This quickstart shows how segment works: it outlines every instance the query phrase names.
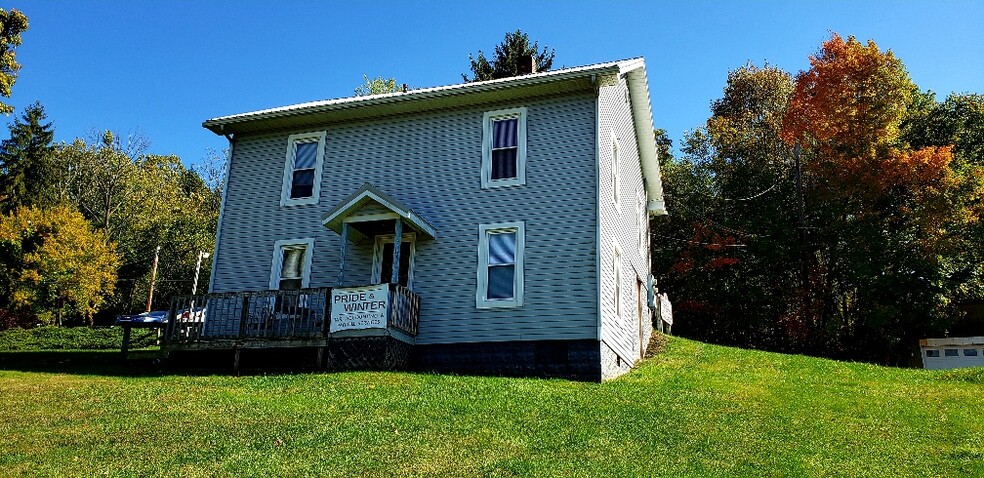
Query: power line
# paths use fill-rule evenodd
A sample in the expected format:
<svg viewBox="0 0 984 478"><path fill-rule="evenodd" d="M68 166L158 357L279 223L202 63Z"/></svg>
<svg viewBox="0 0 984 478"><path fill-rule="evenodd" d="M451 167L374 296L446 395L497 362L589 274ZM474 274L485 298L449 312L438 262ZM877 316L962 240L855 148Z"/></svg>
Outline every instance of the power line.
<svg viewBox="0 0 984 478"><path fill-rule="evenodd" d="M728 198L706 194L698 190L690 191L690 194L727 202L741 202L753 200L766 194L777 187L779 184L778 178L775 183L768 188L751 196L743 198Z"/></svg>
<svg viewBox="0 0 984 478"><path fill-rule="evenodd" d="M713 246L728 247L748 247L747 244L733 244L711 243L678 238L651 233L653 236L676 241L680 242L684 242L693 244Z"/></svg>

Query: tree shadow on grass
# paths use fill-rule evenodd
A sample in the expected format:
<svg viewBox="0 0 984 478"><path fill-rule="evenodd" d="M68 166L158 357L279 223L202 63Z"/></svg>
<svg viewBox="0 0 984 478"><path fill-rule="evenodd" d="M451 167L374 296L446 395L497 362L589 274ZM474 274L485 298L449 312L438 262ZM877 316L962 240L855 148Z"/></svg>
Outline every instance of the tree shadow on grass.
<svg viewBox="0 0 984 478"><path fill-rule="evenodd" d="M43 351L20 351L0 352L0 370L81 375L124 376L153 376L167 373L166 368L161 360L149 358L125 360L119 351L101 351L47 350Z"/></svg>
<svg viewBox="0 0 984 478"><path fill-rule="evenodd" d="M119 350L45 350L41 351L0 351L0 371L12 371L97 376L138 377L149 377L171 375L197 376L208 375L236 375L233 366L233 352L229 350L202 351L188 354L165 354L156 350L141 350L131 351L129 358L124 359ZM242 375L257 375L273 373L283 374L317 372L314 357L299 356L288 351L264 356L262 360L254 359L244 360Z"/></svg>

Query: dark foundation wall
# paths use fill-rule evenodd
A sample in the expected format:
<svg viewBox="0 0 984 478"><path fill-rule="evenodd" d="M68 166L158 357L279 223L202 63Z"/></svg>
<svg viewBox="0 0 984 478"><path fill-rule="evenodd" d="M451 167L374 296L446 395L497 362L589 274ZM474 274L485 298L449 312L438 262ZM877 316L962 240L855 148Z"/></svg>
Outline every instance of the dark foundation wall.
<svg viewBox="0 0 984 478"><path fill-rule="evenodd" d="M494 342L426 345L415 345L411 361L411 368L418 371L475 375L497 375L512 376L553 377L589 381L602 381L601 360L601 343L596 340L545 340L537 341Z"/></svg>

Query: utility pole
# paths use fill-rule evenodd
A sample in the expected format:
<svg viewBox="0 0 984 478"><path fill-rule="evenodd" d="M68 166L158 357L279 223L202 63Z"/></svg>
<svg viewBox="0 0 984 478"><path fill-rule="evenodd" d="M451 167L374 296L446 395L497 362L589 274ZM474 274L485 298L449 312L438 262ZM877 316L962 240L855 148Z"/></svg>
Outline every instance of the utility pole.
<svg viewBox="0 0 984 478"><path fill-rule="evenodd" d="M210 254L200 250L198 257L196 266L196 270L191 291L191 296L196 294L199 277L200 269L203 258L207 258L210 257Z"/></svg>
<svg viewBox="0 0 984 478"><path fill-rule="evenodd" d="M800 248L800 275L801 285L804 292L808 289L807 243L806 238L805 209L802 183L801 148L798 143L794 146L793 153L795 164L795 169L797 211L798 215L797 224L799 230Z"/></svg>
<svg viewBox="0 0 984 478"><path fill-rule="evenodd" d="M152 307L152 302L159 258L160 246L158 245L155 251L155 255L152 267L150 286L149 291L146 308L146 312L150 312Z"/></svg>

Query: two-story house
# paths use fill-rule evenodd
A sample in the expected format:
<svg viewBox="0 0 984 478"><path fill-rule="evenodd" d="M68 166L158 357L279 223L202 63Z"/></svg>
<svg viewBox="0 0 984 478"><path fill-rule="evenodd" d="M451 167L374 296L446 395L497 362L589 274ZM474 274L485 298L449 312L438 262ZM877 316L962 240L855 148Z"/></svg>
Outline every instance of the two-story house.
<svg viewBox="0 0 984 478"><path fill-rule="evenodd" d="M652 329L647 297L650 272L648 218L665 213L644 59L637 58L495 80L377 95L312 102L210 119L203 126L229 140L230 151L210 285L213 298L255 291L252 304L225 306L212 300L205 323L193 336L198 348L220 343L235 349L293 344L330 350L347 339L383 336L407 345L403 352L418 369L470 373L532 374L597 380L621 375L643 356ZM297 323L278 326L269 321L250 323L257 307L280 308L279 319L299 309L315 316L306 329ZM286 338L305 330L303 342L258 342L278 327ZM413 311L413 326L397 324L397 309ZM347 355L373 345L363 340L349 343Z"/></svg>

